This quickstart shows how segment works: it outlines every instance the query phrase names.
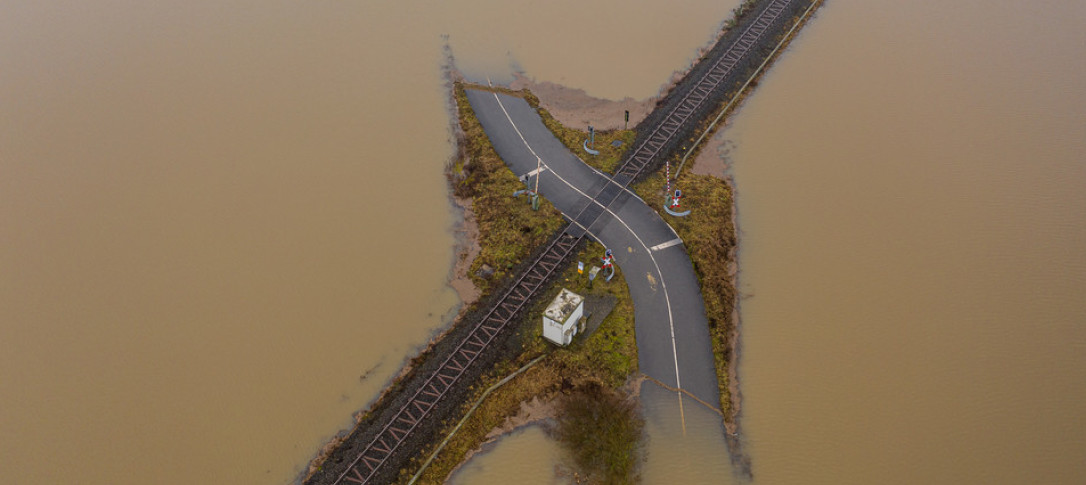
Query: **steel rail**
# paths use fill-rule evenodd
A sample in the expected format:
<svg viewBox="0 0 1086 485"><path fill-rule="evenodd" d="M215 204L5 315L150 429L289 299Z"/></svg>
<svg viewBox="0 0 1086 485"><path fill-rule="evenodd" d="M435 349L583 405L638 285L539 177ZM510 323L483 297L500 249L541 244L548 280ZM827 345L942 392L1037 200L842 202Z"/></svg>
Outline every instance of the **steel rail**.
<svg viewBox="0 0 1086 485"><path fill-rule="evenodd" d="M617 170L612 178L615 184L607 184L598 191L595 198L601 205L589 203L572 219L575 223L566 228L571 234L578 237L589 231L615 200L621 191L626 190L629 186L691 118L758 42L785 10L792 0L773 0L767 5L718 59L713 64L654 128L648 137L631 153ZM616 186L621 190L609 190Z"/></svg>
<svg viewBox="0 0 1086 485"><path fill-rule="evenodd" d="M653 131L634 151L616 173L616 177L627 176L627 183L637 177L641 172L701 106L754 46L786 8L791 0L773 0L729 47L725 53L716 60L712 66L669 112Z"/></svg>
<svg viewBox="0 0 1086 485"><path fill-rule="evenodd" d="M688 158L708 134L712 132L714 127L742 97L743 92L758 78L769 63L780 50L788 43L793 35L808 19L812 11L820 5L823 0L814 0L788 32L786 32L780 41L737 91L730 101L722 108L717 116L701 134L684 155L675 173L674 179L678 178Z"/></svg>
<svg viewBox="0 0 1086 485"><path fill-rule="evenodd" d="M549 245L518 278L454 350L393 417L335 480L334 484L346 483L367 484L417 427L482 353L516 316L533 295L571 253L582 238L563 233L554 239Z"/></svg>

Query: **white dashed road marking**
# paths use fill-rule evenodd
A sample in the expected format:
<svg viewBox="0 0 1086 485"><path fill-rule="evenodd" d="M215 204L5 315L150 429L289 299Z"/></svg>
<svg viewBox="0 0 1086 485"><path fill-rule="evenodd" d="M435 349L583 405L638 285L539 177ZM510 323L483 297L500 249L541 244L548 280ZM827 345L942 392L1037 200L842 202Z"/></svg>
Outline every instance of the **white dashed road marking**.
<svg viewBox="0 0 1086 485"><path fill-rule="evenodd" d="M659 244L650 248L653 251L657 251L678 245L684 242L679 238L678 238Z"/></svg>

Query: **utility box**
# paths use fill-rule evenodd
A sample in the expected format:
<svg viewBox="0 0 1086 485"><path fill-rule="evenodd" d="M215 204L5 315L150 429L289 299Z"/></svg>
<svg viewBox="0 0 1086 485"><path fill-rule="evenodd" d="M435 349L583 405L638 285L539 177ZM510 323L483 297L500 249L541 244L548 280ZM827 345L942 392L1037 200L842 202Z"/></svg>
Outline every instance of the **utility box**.
<svg viewBox="0 0 1086 485"><path fill-rule="evenodd" d="M578 324L584 313L584 297L563 288L556 298L546 309L543 316L543 337L560 346L567 346L578 331Z"/></svg>

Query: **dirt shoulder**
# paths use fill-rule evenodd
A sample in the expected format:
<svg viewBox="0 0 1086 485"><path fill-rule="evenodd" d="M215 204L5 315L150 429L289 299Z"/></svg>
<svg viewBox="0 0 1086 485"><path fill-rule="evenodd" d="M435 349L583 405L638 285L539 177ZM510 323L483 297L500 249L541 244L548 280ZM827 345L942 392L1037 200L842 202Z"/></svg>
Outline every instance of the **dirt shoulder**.
<svg viewBox="0 0 1086 485"><path fill-rule="evenodd" d="M454 196L450 198L460 214L460 218L454 230L456 238L455 259L450 275L449 284L457 293L464 307L469 306L477 301L481 294L480 290L471 279L470 272L472 264L481 252L479 227L472 209L473 201L467 198L459 198Z"/></svg>

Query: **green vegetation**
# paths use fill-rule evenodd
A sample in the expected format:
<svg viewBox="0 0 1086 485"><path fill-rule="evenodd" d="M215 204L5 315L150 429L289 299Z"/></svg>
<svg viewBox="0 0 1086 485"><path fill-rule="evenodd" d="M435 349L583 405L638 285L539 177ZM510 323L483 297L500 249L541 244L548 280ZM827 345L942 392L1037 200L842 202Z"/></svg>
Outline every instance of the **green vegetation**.
<svg viewBox="0 0 1086 485"><path fill-rule="evenodd" d="M560 214L548 201L542 200L538 211L532 211L527 196L515 199L511 196L515 191L526 188L507 167L494 150L472 110L462 85L458 83L454 87L461 132L458 142L460 153L450 170L449 176L456 196L463 199L470 199L479 231L480 252L471 265L469 273L474 284L484 293L507 276L507 272L520 262L535 248L542 244L565 223ZM493 268L493 273L479 271L486 267Z"/></svg>
<svg viewBox="0 0 1086 485"><path fill-rule="evenodd" d="M536 108L544 123L558 139L587 164L605 173L613 174L628 149L633 142L636 134L634 130L596 130L593 150L599 151L600 155L591 155L584 151L583 144L589 137L588 132L567 127L558 122L546 109L539 107L538 99L529 93L526 98L530 104ZM616 140L621 141L621 145L616 147L611 144Z"/></svg>
<svg viewBox="0 0 1086 485"><path fill-rule="evenodd" d="M622 272L617 270L616 277L609 282L598 277L590 289L586 271L583 275L577 274L576 265L571 265L543 297L533 310L531 322L528 326L525 350L531 353L551 350L553 359L549 362L575 385L587 380L596 381L612 388L617 388L623 385L629 377L637 373L637 350L634 327L634 310ZM538 318L560 290L562 286L582 295L610 295L616 298L616 306L596 331L587 338L576 339L566 348L556 348L543 340L541 327ZM576 258L580 261L585 261L586 265L597 264L604 251L603 246L592 241Z"/></svg>
<svg viewBox="0 0 1086 485"><path fill-rule="evenodd" d="M603 484L628 484L634 479L640 453L638 442L642 434L643 424L633 401L625 398L611 389L596 385L589 385L578 392L562 397L560 408L560 418L554 428L554 433L560 442L572 451L574 460L590 479Z"/></svg>

